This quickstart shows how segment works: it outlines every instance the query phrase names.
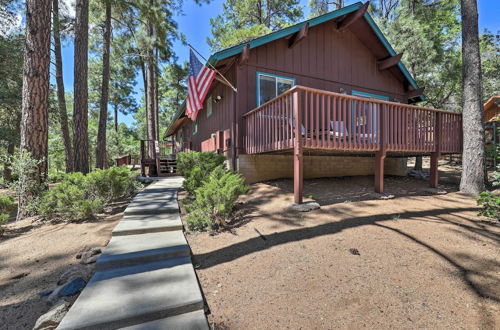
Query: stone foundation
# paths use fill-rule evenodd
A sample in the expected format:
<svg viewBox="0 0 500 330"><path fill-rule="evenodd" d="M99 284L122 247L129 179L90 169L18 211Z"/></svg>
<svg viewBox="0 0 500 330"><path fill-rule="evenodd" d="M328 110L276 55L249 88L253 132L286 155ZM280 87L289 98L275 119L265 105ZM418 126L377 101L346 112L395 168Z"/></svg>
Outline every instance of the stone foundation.
<svg viewBox="0 0 500 330"><path fill-rule="evenodd" d="M304 156L304 179L327 177L355 176L362 175L374 175L374 157L356 157L334 156ZM238 162L238 172L242 174L246 179L246 183L252 183L281 178L293 178L293 155L239 155ZM386 175L392 175L403 176L407 175L406 158L386 158L384 167Z"/></svg>

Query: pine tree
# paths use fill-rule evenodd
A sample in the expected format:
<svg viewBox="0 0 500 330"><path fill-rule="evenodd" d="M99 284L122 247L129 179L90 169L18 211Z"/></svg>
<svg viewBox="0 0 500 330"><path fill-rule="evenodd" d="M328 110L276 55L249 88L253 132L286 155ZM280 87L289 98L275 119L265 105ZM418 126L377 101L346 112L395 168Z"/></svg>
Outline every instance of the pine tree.
<svg viewBox="0 0 500 330"><path fill-rule="evenodd" d="M59 120L64 144L66 171L68 173L73 171L74 167L73 163L74 159L73 148L69 130L67 110L65 96L65 92L63 76L63 67L61 51L61 28L59 10L59 0L53 0L53 27L54 49L55 66L56 74L57 96L59 115Z"/></svg>
<svg viewBox="0 0 500 330"><path fill-rule="evenodd" d="M110 62L111 40L111 12L112 8L111 4L111 0L104 1L105 9L105 15L103 32L102 71L102 79L100 101L99 124L98 129L96 153L96 168L102 169L107 168L106 143L106 130L108 115L109 86L110 72Z"/></svg>
<svg viewBox="0 0 500 330"><path fill-rule="evenodd" d="M466 193L473 194L478 194L484 190L485 176L484 126L483 119L481 83L481 62L479 40L478 23L477 0L461 0L462 28L462 51L463 65L462 69L463 81L463 132L464 136L463 140L462 175L460 185L460 190Z"/></svg>
<svg viewBox="0 0 500 330"><path fill-rule="evenodd" d="M73 115L74 137L74 159L75 171L81 172L85 174L89 172L88 137L88 85L87 81L88 73L88 32L89 2L86 0L76 0L75 40L74 81L74 100Z"/></svg>
<svg viewBox="0 0 500 330"><path fill-rule="evenodd" d="M36 162L36 167L34 171L21 171L19 179L20 190L17 219L22 219L33 214L28 204L38 197L44 188L47 175L48 165L47 161L48 151L47 147L48 131L49 85L50 51L50 34L51 0L26 0L26 32L24 62L22 98L21 139L20 148L22 161L32 157Z"/></svg>
<svg viewBox="0 0 500 330"><path fill-rule="evenodd" d="M235 45L252 39L295 23L303 16L302 8L299 4L299 0L226 0L223 5L223 13L219 15L214 19L210 19L211 26L212 38L206 39L213 51L215 51Z"/></svg>

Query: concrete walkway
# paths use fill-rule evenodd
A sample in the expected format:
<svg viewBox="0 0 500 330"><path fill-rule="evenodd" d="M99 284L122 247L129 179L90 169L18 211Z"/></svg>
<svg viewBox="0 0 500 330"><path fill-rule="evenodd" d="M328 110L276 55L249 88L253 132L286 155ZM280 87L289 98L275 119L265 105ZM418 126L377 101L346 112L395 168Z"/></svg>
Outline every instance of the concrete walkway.
<svg viewBox="0 0 500 330"><path fill-rule="evenodd" d="M160 179L150 185L136 196L126 209L123 218L113 231L111 241L96 262L96 272L62 321L57 329L172 329L177 330L200 329L209 329L203 309L203 299L191 261L189 247L183 233L177 201L177 191L182 183L182 177L170 177Z"/></svg>

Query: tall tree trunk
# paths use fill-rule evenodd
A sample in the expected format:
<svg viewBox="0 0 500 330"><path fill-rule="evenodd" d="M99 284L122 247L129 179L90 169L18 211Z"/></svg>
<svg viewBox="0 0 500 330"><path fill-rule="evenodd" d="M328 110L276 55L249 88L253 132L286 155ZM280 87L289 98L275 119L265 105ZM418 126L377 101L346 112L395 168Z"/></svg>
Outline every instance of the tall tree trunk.
<svg viewBox="0 0 500 330"><path fill-rule="evenodd" d="M60 32L60 24L59 17L58 0L53 0L53 26L54 44L55 62L56 76L57 94L59 117L64 145L65 153L65 158L66 172L69 173L74 170L73 157L74 159L72 143L69 130L67 110L65 96L65 91L63 77L63 68L61 51Z"/></svg>
<svg viewBox="0 0 500 330"><path fill-rule="evenodd" d="M484 139L484 130L482 104L481 77L481 67L478 30L478 21L477 0L461 0L462 30L462 50L463 66L462 70L463 80L462 92L463 98L463 167L460 185L460 190L467 193L474 194L478 194L485 189L485 162Z"/></svg>
<svg viewBox="0 0 500 330"><path fill-rule="evenodd" d="M156 129L155 127L156 135L156 140L160 140L159 119L159 73L159 52L158 48L156 48L155 59L155 87L154 92L155 98L154 103L155 119Z"/></svg>
<svg viewBox="0 0 500 330"><path fill-rule="evenodd" d="M51 0L26 0L26 34L24 60L23 75L22 102L21 135L20 151L21 159L25 159L29 156L38 161L37 165L34 171L27 170L20 173L19 182L20 186L19 203L17 218L19 220L31 215L33 210L27 208L32 201L37 198L45 187L48 165L47 161L48 151L48 123L50 54Z"/></svg>
<svg viewBox="0 0 500 330"><path fill-rule="evenodd" d="M89 4L88 0L76 0L75 44L74 77L74 107L73 112L74 134L74 159L75 171L81 172L85 174L89 172L88 137L88 84L87 80L88 72L88 24Z"/></svg>
<svg viewBox="0 0 500 330"><path fill-rule="evenodd" d="M110 70L110 54L111 32L111 4L109 0L105 2L106 7L105 12L104 30L103 41L103 54L102 59L103 63L102 70L102 81L100 103L100 108L98 132L97 138L96 159L96 167L102 169L107 168L106 145L106 127L108 115L109 84Z"/></svg>
<svg viewBox="0 0 500 330"><path fill-rule="evenodd" d="M147 66L146 70L147 90L147 130L148 140L156 140L156 129L154 107L154 98L155 100L154 89L155 85L154 80L154 58L153 49L149 48L147 52ZM149 143L149 149L148 153L150 158L154 158L155 154L155 147L154 143ZM152 25L148 25L148 37L152 39L153 37L154 29Z"/></svg>
<svg viewBox="0 0 500 330"><path fill-rule="evenodd" d="M114 111L114 126L115 132L118 132L118 105L116 101L113 105Z"/></svg>
<svg viewBox="0 0 500 330"><path fill-rule="evenodd" d="M12 178L12 171L10 161L9 162L5 162L3 165L3 178L4 182L11 182ZM7 146L7 154L10 158L15 155L14 154L15 150L15 146L14 142L9 141L8 145Z"/></svg>

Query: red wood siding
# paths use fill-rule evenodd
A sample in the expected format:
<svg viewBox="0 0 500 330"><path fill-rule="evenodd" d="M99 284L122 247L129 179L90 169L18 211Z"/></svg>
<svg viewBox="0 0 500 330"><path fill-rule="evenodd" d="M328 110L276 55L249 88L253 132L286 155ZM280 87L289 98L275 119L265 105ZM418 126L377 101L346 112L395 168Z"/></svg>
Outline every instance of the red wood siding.
<svg viewBox="0 0 500 330"><path fill-rule="evenodd" d="M379 71L377 67L377 58L351 31L338 32L333 21L310 28L308 36L291 49L288 48L288 40L283 38L250 50L250 60L244 65L240 66L235 64L226 75L230 81L235 82L238 89L236 97L237 109L238 152L243 152L244 121L242 115L256 107L256 72L266 72L296 79L296 84L328 91L338 92L342 89L349 94L354 90L386 96L392 101L396 100L402 103L407 103L407 97L403 84L387 70ZM207 96L222 96L222 101L213 105L213 113L208 119L204 108L198 116L198 133L191 136L192 150L201 150L201 143L210 138L211 134L221 130L230 129L233 115L233 100L234 94L230 88L218 82L213 83L217 85ZM187 141L191 129L190 125L184 125L184 141Z"/></svg>

